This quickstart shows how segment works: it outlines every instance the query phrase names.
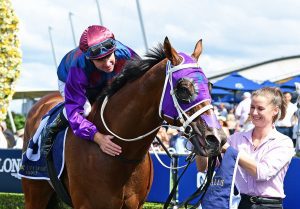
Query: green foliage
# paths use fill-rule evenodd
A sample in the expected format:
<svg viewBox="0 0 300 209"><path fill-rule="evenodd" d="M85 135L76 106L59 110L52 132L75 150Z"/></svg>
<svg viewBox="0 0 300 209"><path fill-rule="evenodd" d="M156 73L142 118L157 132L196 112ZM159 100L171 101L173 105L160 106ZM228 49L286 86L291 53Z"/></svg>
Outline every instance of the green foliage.
<svg viewBox="0 0 300 209"><path fill-rule="evenodd" d="M24 196L23 194L7 193L0 193L0 209L24 209ZM145 203L143 209L159 209L163 208L163 205L158 203ZM72 209L63 203L59 203L59 209Z"/></svg>
<svg viewBox="0 0 300 209"><path fill-rule="evenodd" d="M19 66L21 62L21 52L19 48L20 44L18 37L18 28L19 21L15 13L10 0L0 0L0 32L1 36L0 41L0 122L5 120L9 103L14 93L15 87L15 80L19 77L20 73Z"/></svg>
<svg viewBox="0 0 300 209"><path fill-rule="evenodd" d="M25 120L26 120L25 116L24 116L21 114L16 113L12 112L13 119L15 123L16 129L19 130L23 128L24 128L25 124ZM8 129L12 130L11 124L9 120L9 117L6 117L6 121L5 119Z"/></svg>
<svg viewBox="0 0 300 209"><path fill-rule="evenodd" d="M162 209L163 208L163 204L156 203L152 203L148 202L150 203L145 203L143 207L143 209Z"/></svg>
<svg viewBox="0 0 300 209"><path fill-rule="evenodd" d="M0 209L23 209L24 207L24 198L23 194L4 193L3 193L0 193Z"/></svg>

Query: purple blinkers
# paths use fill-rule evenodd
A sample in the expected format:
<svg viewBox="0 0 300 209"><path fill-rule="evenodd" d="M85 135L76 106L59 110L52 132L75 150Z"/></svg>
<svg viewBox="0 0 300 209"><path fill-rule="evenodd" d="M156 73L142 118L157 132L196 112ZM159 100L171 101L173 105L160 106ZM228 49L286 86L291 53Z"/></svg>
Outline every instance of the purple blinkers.
<svg viewBox="0 0 300 209"><path fill-rule="evenodd" d="M172 80L173 88L176 87L177 82L181 79L184 78L192 80L198 93L193 100L189 103L179 103L179 104L183 111L187 111L205 100L212 100L208 88L208 80L200 67L195 68L187 68L173 72L170 76L172 76ZM166 82L165 87L163 93L163 100L161 110L165 116L171 118L171 119L175 118L177 119L179 115L175 107L171 94L171 87L169 82ZM196 64L193 58L183 53L179 53L183 59L183 62L180 64L188 64L192 63Z"/></svg>

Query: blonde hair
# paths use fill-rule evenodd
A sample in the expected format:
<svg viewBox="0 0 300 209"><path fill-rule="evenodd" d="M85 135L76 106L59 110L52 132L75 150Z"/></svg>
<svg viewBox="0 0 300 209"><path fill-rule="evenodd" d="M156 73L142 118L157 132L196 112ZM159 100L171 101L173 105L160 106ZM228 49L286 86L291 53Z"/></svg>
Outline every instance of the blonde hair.
<svg viewBox="0 0 300 209"><path fill-rule="evenodd" d="M279 88L277 87L265 87L255 91L252 93L252 97L255 96L261 96L266 97L270 99L270 103L275 107L278 107L279 109L279 110L278 114L273 117L273 122L275 122L277 120L281 120L285 117L286 113L287 106L287 102L283 94Z"/></svg>

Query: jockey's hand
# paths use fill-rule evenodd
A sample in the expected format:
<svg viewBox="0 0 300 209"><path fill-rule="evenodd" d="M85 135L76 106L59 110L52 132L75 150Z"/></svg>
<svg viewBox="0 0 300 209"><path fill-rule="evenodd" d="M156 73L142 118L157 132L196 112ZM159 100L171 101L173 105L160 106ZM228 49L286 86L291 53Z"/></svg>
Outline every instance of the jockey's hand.
<svg viewBox="0 0 300 209"><path fill-rule="evenodd" d="M110 135L104 135L98 132L94 135L94 140L99 146L103 152L109 155L114 156L119 155L122 151L120 146L112 142L111 139L114 137Z"/></svg>

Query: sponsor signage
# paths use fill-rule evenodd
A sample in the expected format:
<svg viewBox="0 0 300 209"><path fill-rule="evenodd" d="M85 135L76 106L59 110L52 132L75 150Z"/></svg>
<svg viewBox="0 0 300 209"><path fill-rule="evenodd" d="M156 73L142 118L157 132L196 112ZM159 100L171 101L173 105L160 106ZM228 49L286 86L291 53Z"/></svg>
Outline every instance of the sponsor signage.
<svg viewBox="0 0 300 209"><path fill-rule="evenodd" d="M0 192L22 193L20 177L18 176L18 172L21 165L21 160L22 150L18 149L0 149Z"/></svg>

